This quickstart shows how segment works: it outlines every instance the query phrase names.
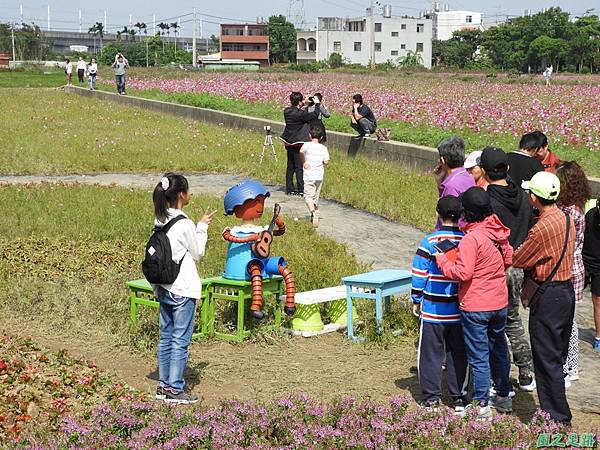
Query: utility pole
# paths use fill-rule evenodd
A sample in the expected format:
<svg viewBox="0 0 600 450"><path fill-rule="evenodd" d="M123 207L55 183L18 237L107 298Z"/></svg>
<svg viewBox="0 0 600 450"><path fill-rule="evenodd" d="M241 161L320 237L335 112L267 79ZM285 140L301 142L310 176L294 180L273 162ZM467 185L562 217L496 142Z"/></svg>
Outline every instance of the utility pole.
<svg viewBox="0 0 600 450"><path fill-rule="evenodd" d="M153 15L153 34L155 37L156 33L156 17L154 13Z"/></svg>
<svg viewBox="0 0 600 450"><path fill-rule="evenodd" d="M105 32L108 33L107 20L107 12L108 11L104 10L104 22L103 27Z"/></svg>
<svg viewBox="0 0 600 450"><path fill-rule="evenodd" d="M129 27L132 28L132 14L129 14Z"/></svg>
<svg viewBox="0 0 600 450"><path fill-rule="evenodd" d="M24 5L20 4L20 21L22 25L24 23L23 16L23 6Z"/></svg>
<svg viewBox="0 0 600 450"><path fill-rule="evenodd" d="M197 25L196 20L196 10L194 7L193 16L193 21L192 40L192 44L193 62L193 66L196 67L197 63L197 58L196 37L196 29Z"/></svg>
<svg viewBox="0 0 600 450"><path fill-rule="evenodd" d="M15 26L13 23L11 28L12 42L12 50L13 62L16 61L16 57L15 42L14 28Z"/></svg>
<svg viewBox="0 0 600 450"><path fill-rule="evenodd" d="M79 10L79 33L83 32L82 31L82 12L80 8Z"/></svg>
<svg viewBox="0 0 600 450"><path fill-rule="evenodd" d="M374 69L375 65L375 22L374 24L375 16L375 0L371 0L370 13L370 64L372 69Z"/></svg>
<svg viewBox="0 0 600 450"><path fill-rule="evenodd" d="M50 4L48 4L47 7L47 31L50 31Z"/></svg>

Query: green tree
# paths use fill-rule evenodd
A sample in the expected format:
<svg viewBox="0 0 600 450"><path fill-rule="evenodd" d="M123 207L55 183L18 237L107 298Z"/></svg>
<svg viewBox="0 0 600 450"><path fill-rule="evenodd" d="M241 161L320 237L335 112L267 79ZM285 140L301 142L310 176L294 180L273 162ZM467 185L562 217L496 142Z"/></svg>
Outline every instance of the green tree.
<svg viewBox="0 0 600 450"><path fill-rule="evenodd" d="M95 45L95 40L96 36L99 36L100 40L100 51L102 55L103 44L104 30L104 26L102 22L96 22L93 26L88 29L88 33L94 35L94 47Z"/></svg>
<svg viewBox="0 0 600 450"><path fill-rule="evenodd" d="M558 72L561 60L566 57L569 47L566 41L560 38L553 38L546 36L538 36L529 46L529 61L535 63L538 67L542 67L549 63L555 67Z"/></svg>
<svg viewBox="0 0 600 450"><path fill-rule="evenodd" d="M482 42L482 36L480 30L464 30L460 31L455 31L451 39L444 41L432 40L432 56L433 60L436 65L444 65L464 68L474 61L475 55Z"/></svg>
<svg viewBox="0 0 600 450"><path fill-rule="evenodd" d="M269 36L270 54L270 61L273 63L285 63L295 61L296 57L296 46L297 34L294 25L287 21L286 17L282 15L274 15L269 18L267 30Z"/></svg>
<svg viewBox="0 0 600 450"><path fill-rule="evenodd" d="M334 52L332 53L331 53L327 62L328 66L333 69L338 68L343 66L344 64L343 58L341 54Z"/></svg>
<svg viewBox="0 0 600 450"><path fill-rule="evenodd" d="M412 68L419 67L423 66L423 58L420 52L416 51L409 50L406 54L400 61L400 66L404 68Z"/></svg>
<svg viewBox="0 0 600 450"><path fill-rule="evenodd" d="M31 25L23 23L16 28L13 24L5 23L0 23L0 51L7 52L12 55L12 34L14 26L15 47L16 60L45 60L49 55L49 45L43 33L37 25Z"/></svg>

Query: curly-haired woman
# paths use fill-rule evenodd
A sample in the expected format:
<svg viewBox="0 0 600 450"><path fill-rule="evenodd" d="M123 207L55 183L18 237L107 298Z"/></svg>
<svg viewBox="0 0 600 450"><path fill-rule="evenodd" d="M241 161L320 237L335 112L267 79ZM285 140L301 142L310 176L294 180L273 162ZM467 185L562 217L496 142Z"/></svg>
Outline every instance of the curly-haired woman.
<svg viewBox="0 0 600 450"><path fill-rule="evenodd" d="M561 187L557 204L565 213L569 214L575 226L575 246L572 279L575 295L576 303L582 303L583 295L585 279L585 272L582 255L582 249L584 241L585 223L584 207L586 202L593 195L586 175L576 161L567 161L560 164L556 173L560 181ZM579 380L578 365L579 367L578 328L574 318L567 359L564 366L565 380L565 386L569 388L571 381Z"/></svg>

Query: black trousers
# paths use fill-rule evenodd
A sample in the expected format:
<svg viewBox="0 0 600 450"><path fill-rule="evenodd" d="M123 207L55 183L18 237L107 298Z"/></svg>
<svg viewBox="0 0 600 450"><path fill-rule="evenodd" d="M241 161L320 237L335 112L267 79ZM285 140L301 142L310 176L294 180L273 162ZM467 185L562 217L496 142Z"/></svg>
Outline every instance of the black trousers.
<svg viewBox="0 0 600 450"><path fill-rule="evenodd" d="M79 83L83 83L84 82L84 78L85 70L83 69L78 69L77 71L78 75L78 79Z"/></svg>
<svg viewBox="0 0 600 450"><path fill-rule="evenodd" d="M418 356L418 375L421 388L426 400L434 401L442 398L442 363L446 360L448 389L453 400L463 399L466 395L468 382L468 365L461 323L436 323L422 322L419 341Z"/></svg>
<svg viewBox="0 0 600 450"><path fill-rule="evenodd" d="M299 147L286 146L287 156L286 183L286 192L289 193L295 191L302 193L304 189L303 174L303 167L300 158ZM296 176L297 189L295 189L293 179L294 173Z"/></svg>
<svg viewBox="0 0 600 450"><path fill-rule="evenodd" d="M575 308L575 297L572 283L568 281L559 283L551 283L532 308L529 319L529 330L531 342L534 370L537 386L537 391L541 409L549 413L553 420L566 424L570 424L572 415L566 398L563 367L567 355Z"/></svg>

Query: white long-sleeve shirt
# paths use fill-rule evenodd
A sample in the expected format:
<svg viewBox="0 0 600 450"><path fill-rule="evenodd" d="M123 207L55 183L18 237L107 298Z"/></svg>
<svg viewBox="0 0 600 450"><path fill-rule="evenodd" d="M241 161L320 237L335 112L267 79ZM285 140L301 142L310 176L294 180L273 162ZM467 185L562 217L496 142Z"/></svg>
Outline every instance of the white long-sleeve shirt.
<svg viewBox="0 0 600 450"><path fill-rule="evenodd" d="M85 70L86 68L86 64L85 60L81 60L77 62L77 67L76 65L77 70Z"/></svg>
<svg viewBox="0 0 600 450"><path fill-rule="evenodd" d="M201 297L202 284L194 262L204 257L207 235L208 225L199 221L196 226L180 209L168 208L168 220L164 223L155 220L155 226L163 226L178 215L183 215L187 218L181 220L176 223L168 230L167 235L171 245L172 257L173 261L177 262L181 261L180 271L177 278L173 284L159 286L176 295L197 299ZM155 295L157 293L154 286Z"/></svg>

